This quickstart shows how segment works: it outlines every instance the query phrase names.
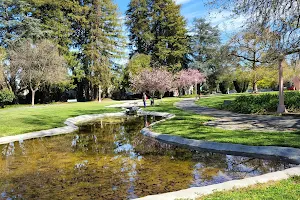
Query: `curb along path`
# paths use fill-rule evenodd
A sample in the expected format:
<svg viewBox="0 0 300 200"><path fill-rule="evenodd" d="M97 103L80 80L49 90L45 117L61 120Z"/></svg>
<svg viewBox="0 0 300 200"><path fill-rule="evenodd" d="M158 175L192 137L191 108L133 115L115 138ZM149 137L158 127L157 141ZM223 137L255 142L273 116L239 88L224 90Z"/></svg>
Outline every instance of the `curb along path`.
<svg viewBox="0 0 300 200"><path fill-rule="evenodd" d="M294 148L283 147L261 146L252 146L224 143L208 142L199 140L187 139L181 137L169 135L161 134L153 132L148 128L144 128L141 132L143 135L154 138L161 141L198 150L204 150L213 152L226 153L236 155L240 155L258 157L264 158L268 157L270 158L279 157L283 159L288 160L293 163L300 164L300 149ZM300 165L295 167L281 171L266 174L254 177L247 178L240 180L235 180L217 184L201 187L196 187L178 191L155 195L146 196L146 197L139 198L136 200L165 200L188 199L195 199L201 196L211 194L217 191L223 191L247 187L255 185L259 183L266 183L272 181L278 181L282 180L287 179L293 176L300 176Z"/></svg>
<svg viewBox="0 0 300 200"><path fill-rule="evenodd" d="M205 125L219 128L229 130L243 130L264 131L294 131L300 128L300 119L296 119L292 117L286 117L262 115L253 115L233 113L228 111L213 109L211 108L201 107L196 104L194 99L187 99L182 101L175 104L176 107L183 110L193 112L200 115L204 115L214 117L216 118L216 120L205 123Z"/></svg>

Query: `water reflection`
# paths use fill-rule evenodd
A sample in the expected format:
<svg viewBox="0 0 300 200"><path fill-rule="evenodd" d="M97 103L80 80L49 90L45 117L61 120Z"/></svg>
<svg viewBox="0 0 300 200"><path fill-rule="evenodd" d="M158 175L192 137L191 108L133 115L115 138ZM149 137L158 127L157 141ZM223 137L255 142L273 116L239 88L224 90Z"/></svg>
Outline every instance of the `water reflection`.
<svg viewBox="0 0 300 200"><path fill-rule="evenodd" d="M2 151L0 163L0 199L129 199L147 195L173 191L196 186L201 186L258 175L287 168L293 165L273 160L264 160L205 152L192 151L156 141L150 138L142 136L139 132L144 126L160 119L149 116L147 118L141 117L115 118L102 120L82 126L79 133L62 136L32 140L18 143L18 142L0 146Z"/></svg>

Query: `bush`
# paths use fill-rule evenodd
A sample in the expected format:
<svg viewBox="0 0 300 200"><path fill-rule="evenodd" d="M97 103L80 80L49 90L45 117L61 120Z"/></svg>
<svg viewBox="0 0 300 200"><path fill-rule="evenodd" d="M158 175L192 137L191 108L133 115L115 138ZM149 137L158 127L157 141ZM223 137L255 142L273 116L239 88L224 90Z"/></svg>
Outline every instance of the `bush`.
<svg viewBox="0 0 300 200"><path fill-rule="evenodd" d="M277 94L264 94L262 95L254 95L240 96L235 99L231 104L225 106L225 109L235 112L249 114L254 114L252 113L261 114L272 112L276 112L277 108L279 102ZM288 111L293 112L299 112L300 110L300 92L285 92L285 104Z"/></svg>
<svg viewBox="0 0 300 200"><path fill-rule="evenodd" d="M227 94L227 90L230 86L230 83L226 81L224 81L219 84L219 88L222 93L223 94Z"/></svg>
<svg viewBox="0 0 300 200"><path fill-rule="evenodd" d="M15 97L14 93L8 89L2 89L4 90L0 90L0 106L3 107L4 107L4 105L13 101Z"/></svg>
<svg viewBox="0 0 300 200"><path fill-rule="evenodd" d="M235 89L237 92L238 93L243 93L247 91L249 85L249 81L233 81Z"/></svg>

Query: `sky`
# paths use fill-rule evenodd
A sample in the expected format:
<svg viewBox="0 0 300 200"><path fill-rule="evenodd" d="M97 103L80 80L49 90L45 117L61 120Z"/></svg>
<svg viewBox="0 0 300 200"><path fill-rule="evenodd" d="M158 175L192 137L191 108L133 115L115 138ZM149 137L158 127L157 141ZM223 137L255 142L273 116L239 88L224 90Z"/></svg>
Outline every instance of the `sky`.
<svg viewBox="0 0 300 200"><path fill-rule="evenodd" d="M222 12L215 10L212 9L205 5L205 4L204 0L174 0L177 4L181 4L181 13L186 19L188 23L188 28L190 27L192 22L194 18L198 18L201 17L206 19L211 22L212 26L218 26L222 33L221 38L224 43L238 30L239 30L243 23L244 19L243 17L235 18L233 19L230 12L226 11L222 11ZM113 0L118 4L119 8L119 9L123 16L125 16L125 12L130 1L131 0Z"/></svg>

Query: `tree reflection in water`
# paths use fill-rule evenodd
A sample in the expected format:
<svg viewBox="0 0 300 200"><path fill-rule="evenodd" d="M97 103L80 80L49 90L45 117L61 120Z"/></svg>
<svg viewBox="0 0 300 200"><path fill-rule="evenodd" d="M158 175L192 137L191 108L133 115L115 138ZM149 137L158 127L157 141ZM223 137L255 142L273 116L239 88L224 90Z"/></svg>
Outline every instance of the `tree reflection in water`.
<svg viewBox="0 0 300 200"><path fill-rule="evenodd" d="M0 162L0 199L123 199L129 199L154 194L179 190L196 186L202 186L252 176L284 169L293 166L276 160L266 160L235 156L206 152L192 151L187 149L179 148L169 144L162 143L154 139L143 136L140 131L144 126L160 119L149 116L147 118L141 117L114 118L104 119L83 125L78 133L61 136L12 143L0 146L2 154Z"/></svg>

